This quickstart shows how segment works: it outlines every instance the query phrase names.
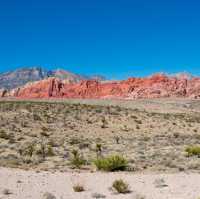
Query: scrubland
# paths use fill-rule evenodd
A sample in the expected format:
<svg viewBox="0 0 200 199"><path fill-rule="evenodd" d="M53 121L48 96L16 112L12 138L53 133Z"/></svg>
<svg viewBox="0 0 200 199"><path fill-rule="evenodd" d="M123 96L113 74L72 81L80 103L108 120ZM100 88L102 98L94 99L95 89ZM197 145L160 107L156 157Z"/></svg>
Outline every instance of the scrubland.
<svg viewBox="0 0 200 199"><path fill-rule="evenodd" d="M199 181L200 159L200 101L174 99L172 100L159 99L155 100L137 100L131 101L109 100L44 100L40 101L36 100L29 101L5 100L0 101L0 165L5 172L11 175L12 171L16 172L19 169L27 170L35 175L39 172L59 173L59 177L63 172L71 179L75 175L83 175L86 182L82 183L76 182L71 188L75 194L70 198L101 198L102 194L111 198L120 198L117 194L123 194L123 198L130 198L143 197L143 192L135 185L139 191L139 196L134 191L134 183L130 176L140 184L138 175L147 183L146 179L150 174L162 190L167 190L170 185L166 185L160 176L174 176L176 178L174 182L178 183L179 173L185 173L181 179L187 179L186 173L190 173ZM98 178L100 183L103 175L107 178L112 177L107 186L111 186L110 191L115 194L111 196L107 193L98 193L87 192L89 182L94 175L94 182ZM3 198L18 198L4 189ZM187 198L195 199L194 194L200 194L193 190ZM157 198L172 198L173 194L171 196L159 194ZM144 192L145 198L153 198L150 192L148 197L147 190ZM119 171L124 174L116 173L109 174L114 171Z"/></svg>

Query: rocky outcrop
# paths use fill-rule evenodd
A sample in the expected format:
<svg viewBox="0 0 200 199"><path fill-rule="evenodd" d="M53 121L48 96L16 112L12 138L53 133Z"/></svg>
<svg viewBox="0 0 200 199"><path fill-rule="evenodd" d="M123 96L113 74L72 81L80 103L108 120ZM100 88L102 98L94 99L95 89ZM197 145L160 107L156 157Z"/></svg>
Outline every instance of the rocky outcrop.
<svg viewBox="0 0 200 199"><path fill-rule="evenodd" d="M99 98L103 99L108 98L129 99L148 98L175 97L200 98L200 78L193 78L179 77L173 76L173 77L162 74L157 74L150 77L144 78L130 78L126 80L122 81L104 82L100 82L96 80L86 80L76 83L68 82L55 78L50 78L36 82L28 84L20 88L12 90L3 94L2 95L0 91L0 96L3 97L10 96L20 98Z"/></svg>

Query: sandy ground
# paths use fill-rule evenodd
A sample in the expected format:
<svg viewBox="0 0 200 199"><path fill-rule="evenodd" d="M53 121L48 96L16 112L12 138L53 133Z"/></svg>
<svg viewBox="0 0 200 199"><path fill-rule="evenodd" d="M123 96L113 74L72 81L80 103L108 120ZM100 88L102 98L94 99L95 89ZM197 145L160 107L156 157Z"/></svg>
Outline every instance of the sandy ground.
<svg viewBox="0 0 200 199"><path fill-rule="evenodd" d="M145 110L149 112L170 113L175 113L173 112L179 113L186 112L184 111L200 112L199 103L200 105L200 100L196 99L180 98L166 98L144 99L123 100L118 99L61 99L57 98L45 99L28 99L6 98L0 98L0 102L18 102L22 101L23 102L40 102L57 103L78 104L96 105L105 106L119 106L123 108L127 108Z"/></svg>
<svg viewBox="0 0 200 199"><path fill-rule="evenodd" d="M139 199L142 197L136 197L137 194L145 196L145 199L198 199L200 195L200 174L188 174L184 173L170 174L141 174L119 173L57 173L59 172L53 173L45 172L37 173L33 171L27 171L15 169L0 168L0 199L42 199L45 192L49 192L55 195L57 199L90 199L94 193L99 193L105 195L109 199ZM118 194L114 193L109 188L114 180L120 178L128 182L132 191L131 193L125 194ZM75 193L72 188L75 183L82 183L87 191L79 193ZM8 189L13 193L9 195L3 194L3 190Z"/></svg>

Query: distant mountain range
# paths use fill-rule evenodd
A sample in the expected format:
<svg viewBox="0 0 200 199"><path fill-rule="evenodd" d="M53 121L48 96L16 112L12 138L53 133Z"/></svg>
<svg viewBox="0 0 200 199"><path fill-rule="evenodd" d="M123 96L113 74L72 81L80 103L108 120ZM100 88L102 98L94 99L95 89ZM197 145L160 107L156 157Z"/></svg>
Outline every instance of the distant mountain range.
<svg viewBox="0 0 200 199"><path fill-rule="evenodd" d="M87 80L94 79L100 81L105 80L105 77L104 77L100 75L90 76L80 75L61 69L51 70L47 70L41 67L28 67L24 68L21 68L14 71L7 72L3 73L0 73L0 89L8 89L8 90L20 87L26 84L26 83L33 82L46 79L50 77L54 77L69 82L77 83L82 80Z"/></svg>
<svg viewBox="0 0 200 199"><path fill-rule="evenodd" d="M10 72L0 74L0 97L30 98L92 98L103 99L107 98L112 99L128 99L149 98L172 97L180 97L196 99L200 99L200 77L195 77L187 73L179 73L171 75L170 74L158 73L151 76L139 78L131 77L126 80L106 81L104 77L99 75L93 76L86 76L73 73L61 69L51 70L47 70L40 67L33 67L29 68L23 68Z"/></svg>
<svg viewBox="0 0 200 199"><path fill-rule="evenodd" d="M32 98L68 98L109 99L125 99L154 98L183 98L200 99L200 77L193 77L188 74L180 74L171 76L163 74L155 74L149 77L137 78L132 77L126 80L106 81L99 81L91 79L84 79L85 77L80 76L59 70L47 74L41 70L31 70L31 75L24 72L14 78L15 82L15 86L19 83L23 84L26 81L30 80L35 80L38 78L45 78L34 83L29 82L24 86L13 89L9 91L4 89L0 89L0 97L7 97L23 99L27 98L31 99ZM46 78L50 76L52 78ZM82 79L83 77L83 81L79 81Z"/></svg>

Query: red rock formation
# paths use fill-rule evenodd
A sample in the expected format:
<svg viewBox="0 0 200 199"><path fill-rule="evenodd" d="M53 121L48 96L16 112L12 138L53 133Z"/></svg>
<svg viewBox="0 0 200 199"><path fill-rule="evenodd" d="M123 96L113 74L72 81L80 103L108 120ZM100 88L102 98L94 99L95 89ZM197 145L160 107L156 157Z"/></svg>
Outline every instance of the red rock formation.
<svg viewBox="0 0 200 199"><path fill-rule="evenodd" d="M124 99L147 98L170 97L181 97L200 98L200 78L193 78L189 79L184 76L178 77L169 77L165 75L161 74L157 74L153 76L146 78L130 78L126 80L122 81L106 82L99 82L95 80L86 80L79 83L67 83L61 80L55 78L51 78L26 85L26 86L11 91L3 94L2 95L0 91L0 97L11 96L21 98L119 98Z"/></svg>
<svg viewBox="0 0 200 199"><path fill-rule="evenodd" d="M6 96L7 90L3 89L0 89L0 98L5 97Z"/></svg>

